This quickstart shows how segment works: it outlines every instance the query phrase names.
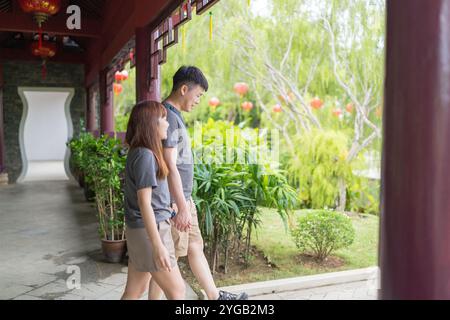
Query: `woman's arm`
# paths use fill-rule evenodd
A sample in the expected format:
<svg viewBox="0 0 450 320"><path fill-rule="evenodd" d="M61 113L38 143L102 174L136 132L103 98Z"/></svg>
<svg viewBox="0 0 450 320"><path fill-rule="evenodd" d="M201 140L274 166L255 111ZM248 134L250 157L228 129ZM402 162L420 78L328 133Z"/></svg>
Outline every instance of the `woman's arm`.
<svg viewBox="0 0 450 320"><path fill-rule="evenodd" d="M157 266L167 271L171 271L170 257L168 252L161 240L157 227L156 221L153 209L151 205L152 189L150 188L139 189L137 193L138 202L143 221L154 251L154 258Z"/></svg>

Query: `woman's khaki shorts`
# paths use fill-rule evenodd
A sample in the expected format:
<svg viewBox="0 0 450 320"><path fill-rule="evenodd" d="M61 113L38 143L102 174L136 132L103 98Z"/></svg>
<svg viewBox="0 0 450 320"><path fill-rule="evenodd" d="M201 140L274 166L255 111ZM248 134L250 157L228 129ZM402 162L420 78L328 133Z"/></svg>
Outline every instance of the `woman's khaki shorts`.
<svg viewBox="0 0 450 320"><path fill-rule="evenodd" d="M177 258L187 256L188 254L189 245L195 244L199 246L203 249L203 240L199 226L198 217L196 207L194 202L191 198L187 203L191 213L192 219L190 232L182 232L175 228L172 222L172 236L175 248L175 254ZM172 204L174 210L177 211L176 204Z"/></svg>
<svg viewBox="0 0 450 320"><path fill-rule="evenodd" d="M157 266L153 257L153 248L147 232L145 228L127 228L126 233L127 245L129 260L138 272L156 272L161 271ZM161 240L168 251L170 256L171 267L174 268L178 265L175 256L175 251L171 233L171 225L168 219L157 224Z"/></svg>

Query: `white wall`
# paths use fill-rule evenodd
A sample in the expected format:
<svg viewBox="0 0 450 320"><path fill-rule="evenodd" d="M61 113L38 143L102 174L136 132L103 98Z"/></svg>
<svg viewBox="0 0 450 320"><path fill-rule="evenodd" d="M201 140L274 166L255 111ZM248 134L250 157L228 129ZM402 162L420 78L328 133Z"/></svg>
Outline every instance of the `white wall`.
<svg viewBox="0 0 450 320"><path fill-rule="evenodd" d="M24 127L24 141L25 151L28 161L63 161L65 156L66 148L66 143L69 135L66 116L65 115L65 104L70 92L43 92L25 91L24 94L28 104L28 112Z"/></svg>

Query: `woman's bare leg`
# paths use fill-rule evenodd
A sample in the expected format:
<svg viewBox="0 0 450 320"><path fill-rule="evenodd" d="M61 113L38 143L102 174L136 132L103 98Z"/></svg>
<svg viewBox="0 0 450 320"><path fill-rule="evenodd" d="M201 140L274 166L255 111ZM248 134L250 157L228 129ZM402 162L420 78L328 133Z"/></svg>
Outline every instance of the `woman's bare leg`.
<svg viewBox="0 0 450 320"><path fill-rule="evenodd" d="M185 300L185 294L186 290L185 285L178 266L177 266L169 272L167 271L163 271L152 273L152 279L157 283L164 293L168 300Z"/></svg>
<svg viewBox="0 0 450 320"><path fill-rule="evenodd" d="M141 298L141 297L149 287L149 283L152 275L148 272L140 272L135 269L130 261L128 264L128 269L127 282L124 293L122 296L121 300L137 300Z"/></svg>
<svg viewBox="0 0 450 320"><path fill-rule="evenodd" d="M163 292L162 290L156 282L154 278L153 277L150 281L149 289L148 294L148 299L151 300L160 300L162 297Z"/></svg>

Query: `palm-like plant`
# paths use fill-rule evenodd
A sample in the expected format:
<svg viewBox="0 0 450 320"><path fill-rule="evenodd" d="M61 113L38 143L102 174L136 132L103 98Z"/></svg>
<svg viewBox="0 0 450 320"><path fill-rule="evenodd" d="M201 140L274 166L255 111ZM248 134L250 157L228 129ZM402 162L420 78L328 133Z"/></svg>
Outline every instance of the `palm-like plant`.
<svg viewBox="0 0 450 320"><path fill-rule="evenodd" d="M242 191L242 186L240 182L246 172L235 172L232 166L198 165L195 171L195 197L199 210L201 219L200 221L203 233L206 237L207 243L211 243L210 256L212 263L212 270L215 271L218 264L219 250L221 245L225 252L225 273L226 271L230 246L232 240L241 238L242 231L239 223L242 219L242 215L251 208L255 207L255 203L253 199L244 195Z"/></svg>

